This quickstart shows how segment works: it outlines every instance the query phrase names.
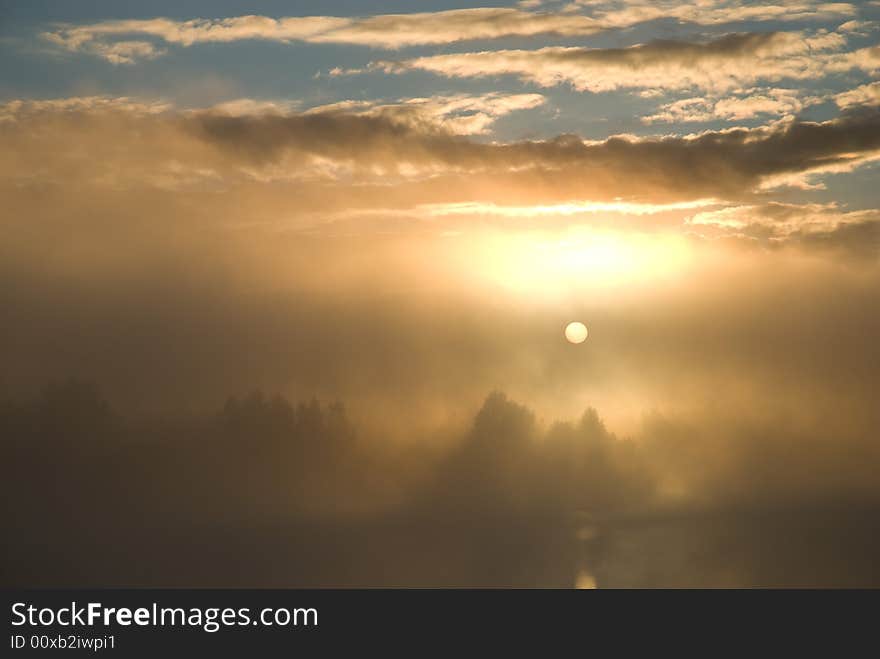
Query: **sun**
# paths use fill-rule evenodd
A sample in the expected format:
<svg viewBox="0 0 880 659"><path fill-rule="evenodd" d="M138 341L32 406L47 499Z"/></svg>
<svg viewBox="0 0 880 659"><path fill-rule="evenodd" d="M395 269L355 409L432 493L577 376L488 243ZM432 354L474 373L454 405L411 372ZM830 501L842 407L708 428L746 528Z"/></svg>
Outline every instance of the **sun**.
<svg viewBox="0 0 880 659"><path fill-rule="evenodd" d="M588 331L586 327L583 323L575 321L576 322L570 322L565 328L564 333L567 340L573 344L579 344L584 342L588 336Z"/></svg>

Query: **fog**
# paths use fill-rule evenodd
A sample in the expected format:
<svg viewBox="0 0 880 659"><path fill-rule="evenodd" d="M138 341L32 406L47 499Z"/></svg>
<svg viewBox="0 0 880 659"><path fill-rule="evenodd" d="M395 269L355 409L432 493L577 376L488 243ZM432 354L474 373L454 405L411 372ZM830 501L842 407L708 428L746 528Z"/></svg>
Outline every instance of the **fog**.
<svg viewBox="0 0 880 659"><path fill-rule="evenodd" d="M176 119L172 141L166 123L145 124L140 158L111 140L83 159L95 126L71 134L68 116L57 126L38 123L5 135L20 153L56 138L63 155L4 170L0 254L0 344L6 585L344 586L348 585L629 586L877 585L880 348L878 221L860 214L821 228L773 229L775 223L844 213L837 207L772 209L749 206L750 223L716 235L680 231L696 211L586 212L553 218L510 218L480 208L431 214L420 203L462 202L433 179L399 184L385 202L372 184L258 180L214 183L206 171L170 168L162 180L137 178L140 164L157 172L155 149L198 156L220 171L232 153L249 167L273 167L286 146L263 132L280 129L287 140L315 139L313 119L238 124L230 118ZM762 138L824 160L845 130L865 131L870 117L752 137L751 157L764 158ZM401 156L387 144L410 148L410 129L379 122L387 133L372 133L351 116L343 123L368 143L357 169ZM433 134L418 141L427 167L442 145L442 161L502 158L492 148ZM598 146L564 144L515 147L512 156L587 158ZM739 174L724 181L658 185L679 201L747 182ZM734 133L714 141L657 143L644 149L708 150L737 140ZM567 344L562 328L576 319L591 330L584 345ZM510 193L536 203L556 183ZM629 156L635 145L601 148ZM439 198L415 194L438 184ZM823 147L791 144L808 136ZM773 175L800 167L786 160ZM332 149L352 146L338 135Z"/></svg>
<svg viewBox="0 0 880 659"><path fill-rule="evenodd" d="M705 419L712 426L697 427L654 415L637 438L615 437L591 408L575 421L542 426L531 411L497 392L488 396L466 430L440 450L423 442L403 447L362 435L340 404L299 403L257 393L232 398L215 414L134 421L117 415L93 386L78 381L50 385L34 400L3 408L3 445L4 514L9 532L3 582L10 585L313 586L484 586L571 587L585 580L600 587L876 585L877 517L876 446L866 437L833 442L780 425L739 427L729 419Z"/></svg>

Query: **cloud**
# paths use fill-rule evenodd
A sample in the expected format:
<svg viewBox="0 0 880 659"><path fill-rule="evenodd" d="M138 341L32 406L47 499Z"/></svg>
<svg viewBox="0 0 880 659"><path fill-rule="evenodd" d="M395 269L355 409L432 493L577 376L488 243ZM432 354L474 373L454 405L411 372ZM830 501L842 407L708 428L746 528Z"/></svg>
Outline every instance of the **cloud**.
<svg viewBox="0 0 880 659"><path fill-rule="evenodd" d="M793 116L799 113L806 107L824 101L822 97L810 96L806 98L800 90L780 88L754 88L745 90L738 90L735 95L718 98L699 97L683 99L662 105L654 114L641 118L644 124L661 123L684 123L709 122L718 120L737 121L752 119L761 115Z"/></svg>
<svg viewBox="0 0 880 659"><path fill-rule="evenodd" d="M392 14L353 18L326 16L287 17L277 18L253 15L214 19L200 18L184 21L161 18L142 20L116 20L84 25L64 25L41 36L67 51L91 53L115 64L130 64L140 58L153 58L165 52L144 41L114 41L133 35L145 36L185 47L201 43L222 43L258 39L282 42L336 43L393 49L421 45L434 45L460 41L550 35L573 37L590 35L604 30L624 28L660 18L672 18L701 25L715 25L733 21L792 21L832 18L854 14L854 7L850 4L801 2L785 5L746 6L723 2L703 3L698 7L677 2L657 3L626 3L624 8L607 7L591 8L591 15L568 12L536 12L522 10L536 8L540 3L521 3L519 8L475 8L405 14Z"/></svg>
<svg viewBox="0 0 880 659"><path fill-rule="evenodd" d="M678 0L626 0L622 2L607 2L591 0L581 1L576 0L569 5L574 8L580 6L590 10L590 14L603 24L620 27L625 27L654 20L673 19L677 21L699 25L717 25L735 22L756 21L825 21L855 15L858 7L850 3L832 3L817 1L778 3L765 3L745 4L739 1L707 0L697 3L685 3Z"/></svg>
<svg viewBox="0 0 880 659"><path fill-rule="evenodd" d="M534 93L512 94L491 92L479 95L460 94L404 99L394 103L385 103L377 101L345 101L327 105L314 107L308 110L308 114L322 114L339 113L357 116L383 118L391 122L414 127L427 126L455 135L480 135L489 133L496 120L515 111L534 109L544 104L547 100L543 95Z"/></svg>
<svg viewBox="0 0 880 659"><path fill-rule="evenodd" d="M869 73L873 73L880 70L880 46L872 46L863 48L830 60L828 68L833 72L843 72L855 69L860 69Z"/></svg>
<svg viewBox="0 0 880 659"><path fill-rule="evenodd" d="M351 171L370 179L370 170L402 177L473 174L475 186L488 183L489 194L500 194L506 182L518 179L527 189L542 185L551 171L553 195L600 200L632 198L658 202L737 197L764 185L780 183L780 179L851 169L876 156L880 145L877 112L822 122L794 122L783 126L711 132L689 137L640 138L616 137L590 144L569 135L550 140L489 144L475 143L446 133L400 124L385 117L368 117L339 113L256 119L220 117L208 113L195 116L186 123L186 131L200 141L254 166L302 166L310 157L340 161Z"/></svg>
<svg viewBox="0 0 880 659"><path fill-rule="evenodd" d="M600 92L636 88L673 90L695 88L708 89L717 92L738 88L761 80L772 81L821 77L833 66L835 71L847 70L861 65L873 67L871 53L853 54L850 58L832 53L846 45L843 37L833 33L804 34L781 32L733 34L702 43L675 41L656 41L624 48L547 47L536 50L501 50L427 56L394 62L390 61L372 63L371 69L394 73L421 70L448 77L462 78L513 75L543 87L567 84L580 91Z"/></svg>
<svg viewBox="0 0 880 659"><path fill-rule="evenodd" d="M113 54L114 38L129 35L149 36L168 43L186 47L201 43L228 43L242 40L257 39L285 42L300 41L312 43L342 43L394 49L408 46L439 44L465 40L490 39L513 36L527 37L545 34L580 36L594 33L602 27L589 17L527 12L511 8L474 8L448 11L381 15L362 18L319 16L274 18L254 15L217 19L198 19L179 21L163 18L140 20L109 21L88 25L68 25L57 30L43 33L44 38L71 52L88 52L105 58L114 63L132 63L135 51L121 58ZM149 52L144 56L154 56L157 52Z"/></svg>
<svg viewBox="0 0 880 659"><path fill-rule="evenodd" d="M880 105L880 82L875 82L862 85L854 89L843 92L835 96L835 101L838 106L844 109L865 105L870 106L875 106Z"/></svg>
<svg viewBox="0 0 880 659"><path fill-rule="evenodd" d="M863 258L868 262L876 262L880 256L880 212L873 210L860 213L852 212L849 217L827 230L801 230L789 234L788 243L802 246L811 249L819 249L833 252L842 253L846 256L858 256Z"/></svg>
<svg viewBox="0 0 880 659"><path fill-rule="evenodd" d="M69 34L62 32L44 32L41 36L48 41L71 52L85 52L102 58L113 64L132 64L138 60L155 58L165 54L166 50L156 47L152 42L140 40L131 40L107 41L96 39L92 36L77 32Z"/></svg>
<svg viewBox="0 0 880 659"><path fill-rule="evenodd" d="M144 41L120 41L112 43L96 43L90 46L89 51L99 56L113 64L133 64L136 60L153 59L167 53L164 49L156 48L152 43Z"/></svg>
<svg viewBox="0 0 880 659"><path fill-rule="evenodd" d="M685 210L719 204L716 200L706 199L693 201L667 204L642 204L619 201L607 202L595 202L575 201L552 205L515 206L492 203L473 203L427 204L414 209L417 213L422 212L435 217L462 215L475 216L497 216L509 218L526 217L536 217L547 218L555 215L566 216L601 213L615 213L638 216L656 214L679 210ZM387 208L382 212L388 212Z"/></svg>
<svg viewBox="0 0 880 659"><path fill-rule="evenodd" d="M356 20L344 27L312 37L310 41L320 43L343 43L386 48L398 48L407 46L439 44L466 40L493 39L503 37L530 37L539 35L582 36L591 34L601 30L602 26L589 17L527 12L509 8L476 8L448 11L375 16Z"/></svg>
<svg viewBox="0 0 880 659"><path fill-rule="evenodd" d="M0 105L0 121L13 122L41 116L75 113L80 114L91 114L111 111L136 116L146 114L157 114L169 111L173 108L173 104L160 100L145 100L128 97L91 96L87 97L72 97L42 100L24 99L13 100Z"/></svg>
<svg viewBox="0 0 880 659"><path fill-rule="evenodd" d="M851 33L860 36L867 36L877 27L877 23L872 21L850 20L838 26L837 31L847 33Z"/></svg>
<svg viewBox="0 0 880 659"><path fill-rule="evenodd" d="M225 43L248 39L265 39L281 41L304 40L315 35L350 24L350 19L318 16L311 17L275 19L263 16L252 15L220 19L195 19L187 21L175 21L167 18L116 20L87 25L69 25L52 32L43 32L42 37L73 52L92 49L97 44L105 44L108 38L127 35L139 35L153 37L171 44L190 46L197 43Z"/></svg>
<svg viewBox="0 0 880 659"><path fill-rule="evenodd" d="M817 204L802 204L770 202L757 205L734 206L716 210L701 211L686 220L686 225L696 232L712 237L727 236L740 236L768 242L796 241L818 246L850 246L852 236L860 235L863 239L859 250L876 256L880 254L880 209L851 211L842 210L837 203Z"/></svg>
<svg viewBox="0 0 880 659"><path fill-rule="evenodd" d="M880 210L874 209L847 211L835 203L821 204L802 204L770 202L756 205L734 206L716 210L700 211L685 221L686 229L696 235L713 240L730 239L769 247L794 246L813 251L822 251L843 255L846 259L862 258L869 262L876 262L880 256Z"/></svg>
<svg viewBox="0 0 880 659"><path fill-rule="evenodd" d="M551 139L488 143L469 139L467 133L482 133L495 117L542 102L537 95L491 95L421 99L391 104L362 104L244 114L212 109L175 112L130 112L123 109L132 101L76 100L13 102L2 107L0 178L19 185L53 181L116 186L256 185L270 182L317 186L338 186L350 204L400 205L475 202L511 205L617 201L663 204L711 199L738 200L762 190L784 185L809 186L821 173L850 171L880 156L880 114L873 109L823 122L788 121L761 127L710 131L694 135L651 137L617 136L590 142L568 134Z"/></svg>
<svg viewBox="0 0 880 659"><path fill-rule="evenodd" d="M211 111L222 115L237 116L286 115L298 109L301 104L295 100L260 100L248 98L238 98L216 104L211 107Z"/></svg>

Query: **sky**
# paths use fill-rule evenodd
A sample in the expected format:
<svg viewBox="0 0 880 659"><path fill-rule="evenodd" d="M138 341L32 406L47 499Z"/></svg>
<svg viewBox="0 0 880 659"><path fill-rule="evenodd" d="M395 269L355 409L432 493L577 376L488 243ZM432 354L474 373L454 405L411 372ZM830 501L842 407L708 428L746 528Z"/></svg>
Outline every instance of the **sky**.
<svg viewBox="0 0 880 659"><path fill-rule="evenodd" d="M58 381L89 382L144 435L203 427L230 397L258 390L291 401L343 401L383 486L337 482L336 508L458 520L450 484L491 504L498 533L518 532L498 521L521 511L522 497L541 501L529 514L545 520L546 506L592 511L590 560L564 558L562 574L498 572L501 584L720 585L872 583L877 574L828 538L869 538L862 518L827 512L840 505L872 510L880 503L877 391L880 323L880 3L588 0L500 3L232 2L0 2L0 279L2 394L11 429L91 400L74 392L69 406L52 403ZM779 572L775 544L760 544L781 508L786 519L835 518L816 559ZM577 496L557 485L555 441L575 451L581 435L601 448L604 477L587 468L576 477L598 483ZM703 519L730 520L742 561L728 571L716 525L707 537ZM442 563L412 566L399 583L444 583ZM691 572L674 547L697 546L711 536L712 549ZM573 320L586 324L589 338L574 346L563 331ZM333 582L337 563L319 567L311 583ZM502 479L480 486L468 461ZM349 583L370 583L378 568L367 565ZM485 583L483 569L459 574L464 583ZM55 442L49 425L27 433ZM645 547L669 549L651 565ZM508 433L523 444L506 458ZM255 402L255 418L278 411ZM544 547L546 566L562 558Z"/></svg>

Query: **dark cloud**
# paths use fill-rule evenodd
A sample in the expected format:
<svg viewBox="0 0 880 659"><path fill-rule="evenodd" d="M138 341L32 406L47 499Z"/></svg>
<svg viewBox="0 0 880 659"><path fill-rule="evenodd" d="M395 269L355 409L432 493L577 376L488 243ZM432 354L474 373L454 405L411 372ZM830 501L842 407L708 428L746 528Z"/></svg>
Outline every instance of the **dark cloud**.
<svg viewBox="0 0 880 659"><path fill-rule="evenodd" d="M857 165L859 156L865 157L880 148L880 113L871 110L822 123L797 122L776 128L744 129L705 133L697 136L642 139L617 137L598 143L585 143L573 136L561 136L553 140L490 146L440 134L424 134L380 117L368 118L341 114L261 118L201 116L193 120L201 138L256 161L279 160L285 149L298 154L395 168L395 162L477 172L481 183L516 181L540 192L562 198L592 197L599 198L619 197L668 200L706 197L735 198L776 177Z"/></svg>
<svg viewBox="0 0 880 659"><path fill-rule="evenodd" d="M0 166L3 178L15 186L82 184L107 188L150 187L171 190L222 190L245 185L285 185L306 203L293 206L294 213L311 202L314 209L410 208L416 204L479 201L501 203L628 199L654 203L712 198L742 200L764 185L802 184L805 176L852 170L875 155L880 145L880 110L869 108L824 122L794 122L776 126L654 138L615 137L599 142L586 142L568 134L550 140L489 144L450 134L434 121L413 122L412 113L367 115L335 111L281 115L232 116L209 112L179 116L134 114L126 112L43 112L6 122L1 130L7 153ZM86 161L81 158L84 149L95 156Z"/></svg>

